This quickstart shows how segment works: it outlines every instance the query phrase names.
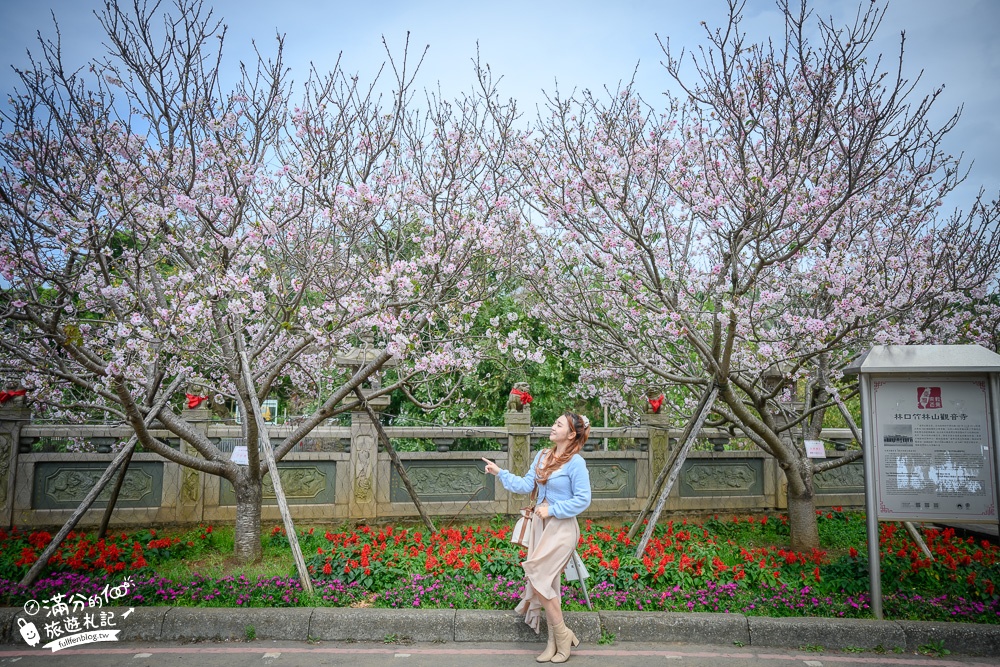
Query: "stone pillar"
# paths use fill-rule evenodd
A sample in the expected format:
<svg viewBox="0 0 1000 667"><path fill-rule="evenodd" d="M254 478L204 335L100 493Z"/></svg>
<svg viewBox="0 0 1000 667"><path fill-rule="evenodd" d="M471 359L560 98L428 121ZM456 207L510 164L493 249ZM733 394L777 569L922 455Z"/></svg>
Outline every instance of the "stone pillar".
<svg viewBox="0 0 1000 667"><path fill-rule="evenodd" d="M648 429L650 473L650 479L655 480L667 463L669 455L669 420L667 415L662 413L646 413L641 416L641 424Z"/></svg>
<svg viewBox="0 0 1000 667"><path fill-rule="evenodd" d="M509 470L515 474L522 476L526 474L531 462L530 442L531 424L531 416L530 407L524 406L520 411L511 408L509 403L505 416L505 423L508 434L508 452ZM520 509L528 504L528 496L519 494L508 494L508 513L516 514ZM495 482L499 485L499 481Z"/></svg>
<svg viewBox="0 0 1000 667"><path fill-rule="evenodd" d="M24 400L20 397L15 397L0 405L0 526L11 527L15 492L15 476L21 428L30 423L30 409L24 405Z"/></svg>
<svg viewBox="0 0 1000 667"><path fill-rule="evenodd" d="M179 468L180 484L176 514L179 522L195 522L204 520L205 475L201 472L184 466L176 466ZM212 412L204 405L197 408L184 410L184 418L207 438L209 426L212 420ZM200 454L188 443L182 440L183 452L197 458L202 458ZM213 475L210 479L219 480Z"/></svg>
<svg viewBox="0 0 1000 667"><path fill-rule="evenodd" d="M352 413L351 434L351 470L352 490L349 502L349 516L353 519L368 519L377 517L377 497L376 493L378 452L378 434L372 421L366 411L356 411ZM383 410L389 405L389 397L383 396L369 401L369 406L376 412Z"/></svg>

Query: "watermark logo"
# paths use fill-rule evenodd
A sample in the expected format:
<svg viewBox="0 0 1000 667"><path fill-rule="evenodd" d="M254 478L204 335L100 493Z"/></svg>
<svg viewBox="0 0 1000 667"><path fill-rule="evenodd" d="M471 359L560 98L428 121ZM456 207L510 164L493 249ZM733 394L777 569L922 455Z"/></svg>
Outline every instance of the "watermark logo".
<svg viewBox="0 0 1000 667"><path fill-rule="evenodd" d="M126 577L119 586L106 585L101 592L88 597L78 593L71 596L60 593L42 601L28 600L24 605L24 611L31 619L17 618L21 638L30 646L35 647L44 639L49 642L41 646L54 652L74 646L97 642L118 641L116 613L102 608L106 604L124 597L134 585L130 577ZM118 620L127 618L135 609L129 608Z"/></svg>
<svg viewBox="0 0 1000 667"><path fill-rule="evenodd" d="M22 637L31 647L37 646L40 640L40 636L34 623L28 622L22 618L17 619Z"/></svg>
<svg viewBox="0 0 1000 667"><path fill-rule="evenodd" d="M917 409L939 409L943 407L941 391L941 387L917 387Z"/></svg>

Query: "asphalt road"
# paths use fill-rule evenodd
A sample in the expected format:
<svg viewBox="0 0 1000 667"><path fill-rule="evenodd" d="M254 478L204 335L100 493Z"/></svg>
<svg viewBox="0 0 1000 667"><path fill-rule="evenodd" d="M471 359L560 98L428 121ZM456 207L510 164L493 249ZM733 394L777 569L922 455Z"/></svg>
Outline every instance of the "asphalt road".
<svg viewBox="0 0 1000 667"><path fill-rule="evenodd" d="M56 652L16 645L0 647L0 666L35 667L193 667L316 667L326 665L417 667L468 667L472 665L503 665L507 667L535 665L534 657L544 646L519 644L435 643L394 644L327 642L316 643L256 641L252 642L175 644L123 644L75 647ZM765 650L740 647L699 646L686 644L622 644L583 646L574 652L569 664L579 667L646 667L653 665L684 667L870 667L874 665L885 667L971 667L1000 666L1000 657L943 656L935 657L913 654L852 653L839 651Z"/></svg>

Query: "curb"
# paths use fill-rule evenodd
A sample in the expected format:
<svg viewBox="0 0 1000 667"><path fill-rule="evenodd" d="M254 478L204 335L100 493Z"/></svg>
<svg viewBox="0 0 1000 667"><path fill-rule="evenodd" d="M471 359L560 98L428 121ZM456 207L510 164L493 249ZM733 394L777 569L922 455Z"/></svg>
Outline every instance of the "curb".
<svg viewBox="0 0 1000 667"><path fill-rule="evenodd" d="M904 630L896 622L860 619L800 618L755 617L748 617L750 646L779 647L821 646L828 649L864 648L868 649L880 646L886 649L903 648L908 644Z"/></svg>
<svg viewBox="0 0 1000 667"><path fill-rule="evenodd" d="M456 612L452 610L427 609L325 608L314 608L308 627L308 635L313 639L332 641L354 640L359 641L384 641L390 636L422 642L438 642L455 641L455 624Z"/></svg>
<svg viewBox="0 0 1000 667"><path fill-rule="evenodd" d="M702 644L719 644L732 646L736 641L748 646L752 644L747 618L741 614L721 614L705 612L680 613L676 612L609 612L598 612L602 627L607 632L615 635L616 641L631 642L676 642Z"/></svg>
<svg viewBox="0 0 1000 667"><path fill-rule="evenodd" d="M245 640L332 641L385 641L387 637L419 642L451 642L542 643L547 636L544 621L537 636L514 611L480 610L341 608L248 608L137 607L124 619L126 608L108 607L95 610L94 614L112 614L121 641L172 642ZM596 644L603 634L614 635L616 642L681 643L794 649L814 645L829 649L864 648L904 649L911 652L931 642L940 642L954 654L1000 656L1000 625L826 618L775 618L735 614L603 611L599 612L566 612L566 621L584 643ZM22 644L17 618L33 620L21 608L0 608L0 644Z"/></svg>
<svg viewBox="0 0 1000 667"><path fill-rule="evenodd" d="M912 651L933 641L943 641L945 646L953 653L976 655L1000 656L1000 625L950 623L923 621L898 621L906 637L906 649Z"/></svg>

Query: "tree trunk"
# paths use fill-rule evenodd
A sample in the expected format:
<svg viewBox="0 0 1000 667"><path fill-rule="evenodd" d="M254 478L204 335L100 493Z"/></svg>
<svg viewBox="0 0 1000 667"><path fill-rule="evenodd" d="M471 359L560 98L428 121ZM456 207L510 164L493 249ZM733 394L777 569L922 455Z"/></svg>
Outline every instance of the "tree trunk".
<svg viewBox="0 0 1000 667"><path fill-rule="evenodd" d="M236 496L236 519L234 541L234 555L237 561L242 564L257 562L262 558L261 525L262 485L262 479L253 479L248 475L240 475L234 485Z"/></svg>
<svg viewBox="0 0 1000 667"><path fill-rule="evenodd" d="M789 482L787 486L787 494L790 540L790 546L793 551L804 552L819 548L818 526L816 514L812 481L811 476L802 484L794 484ZM800 475L804 477L810 474L794 470L785 470L786 478L790 475ZM796 492L797 488L801 489L803 486L803 490Z"/></svg>

